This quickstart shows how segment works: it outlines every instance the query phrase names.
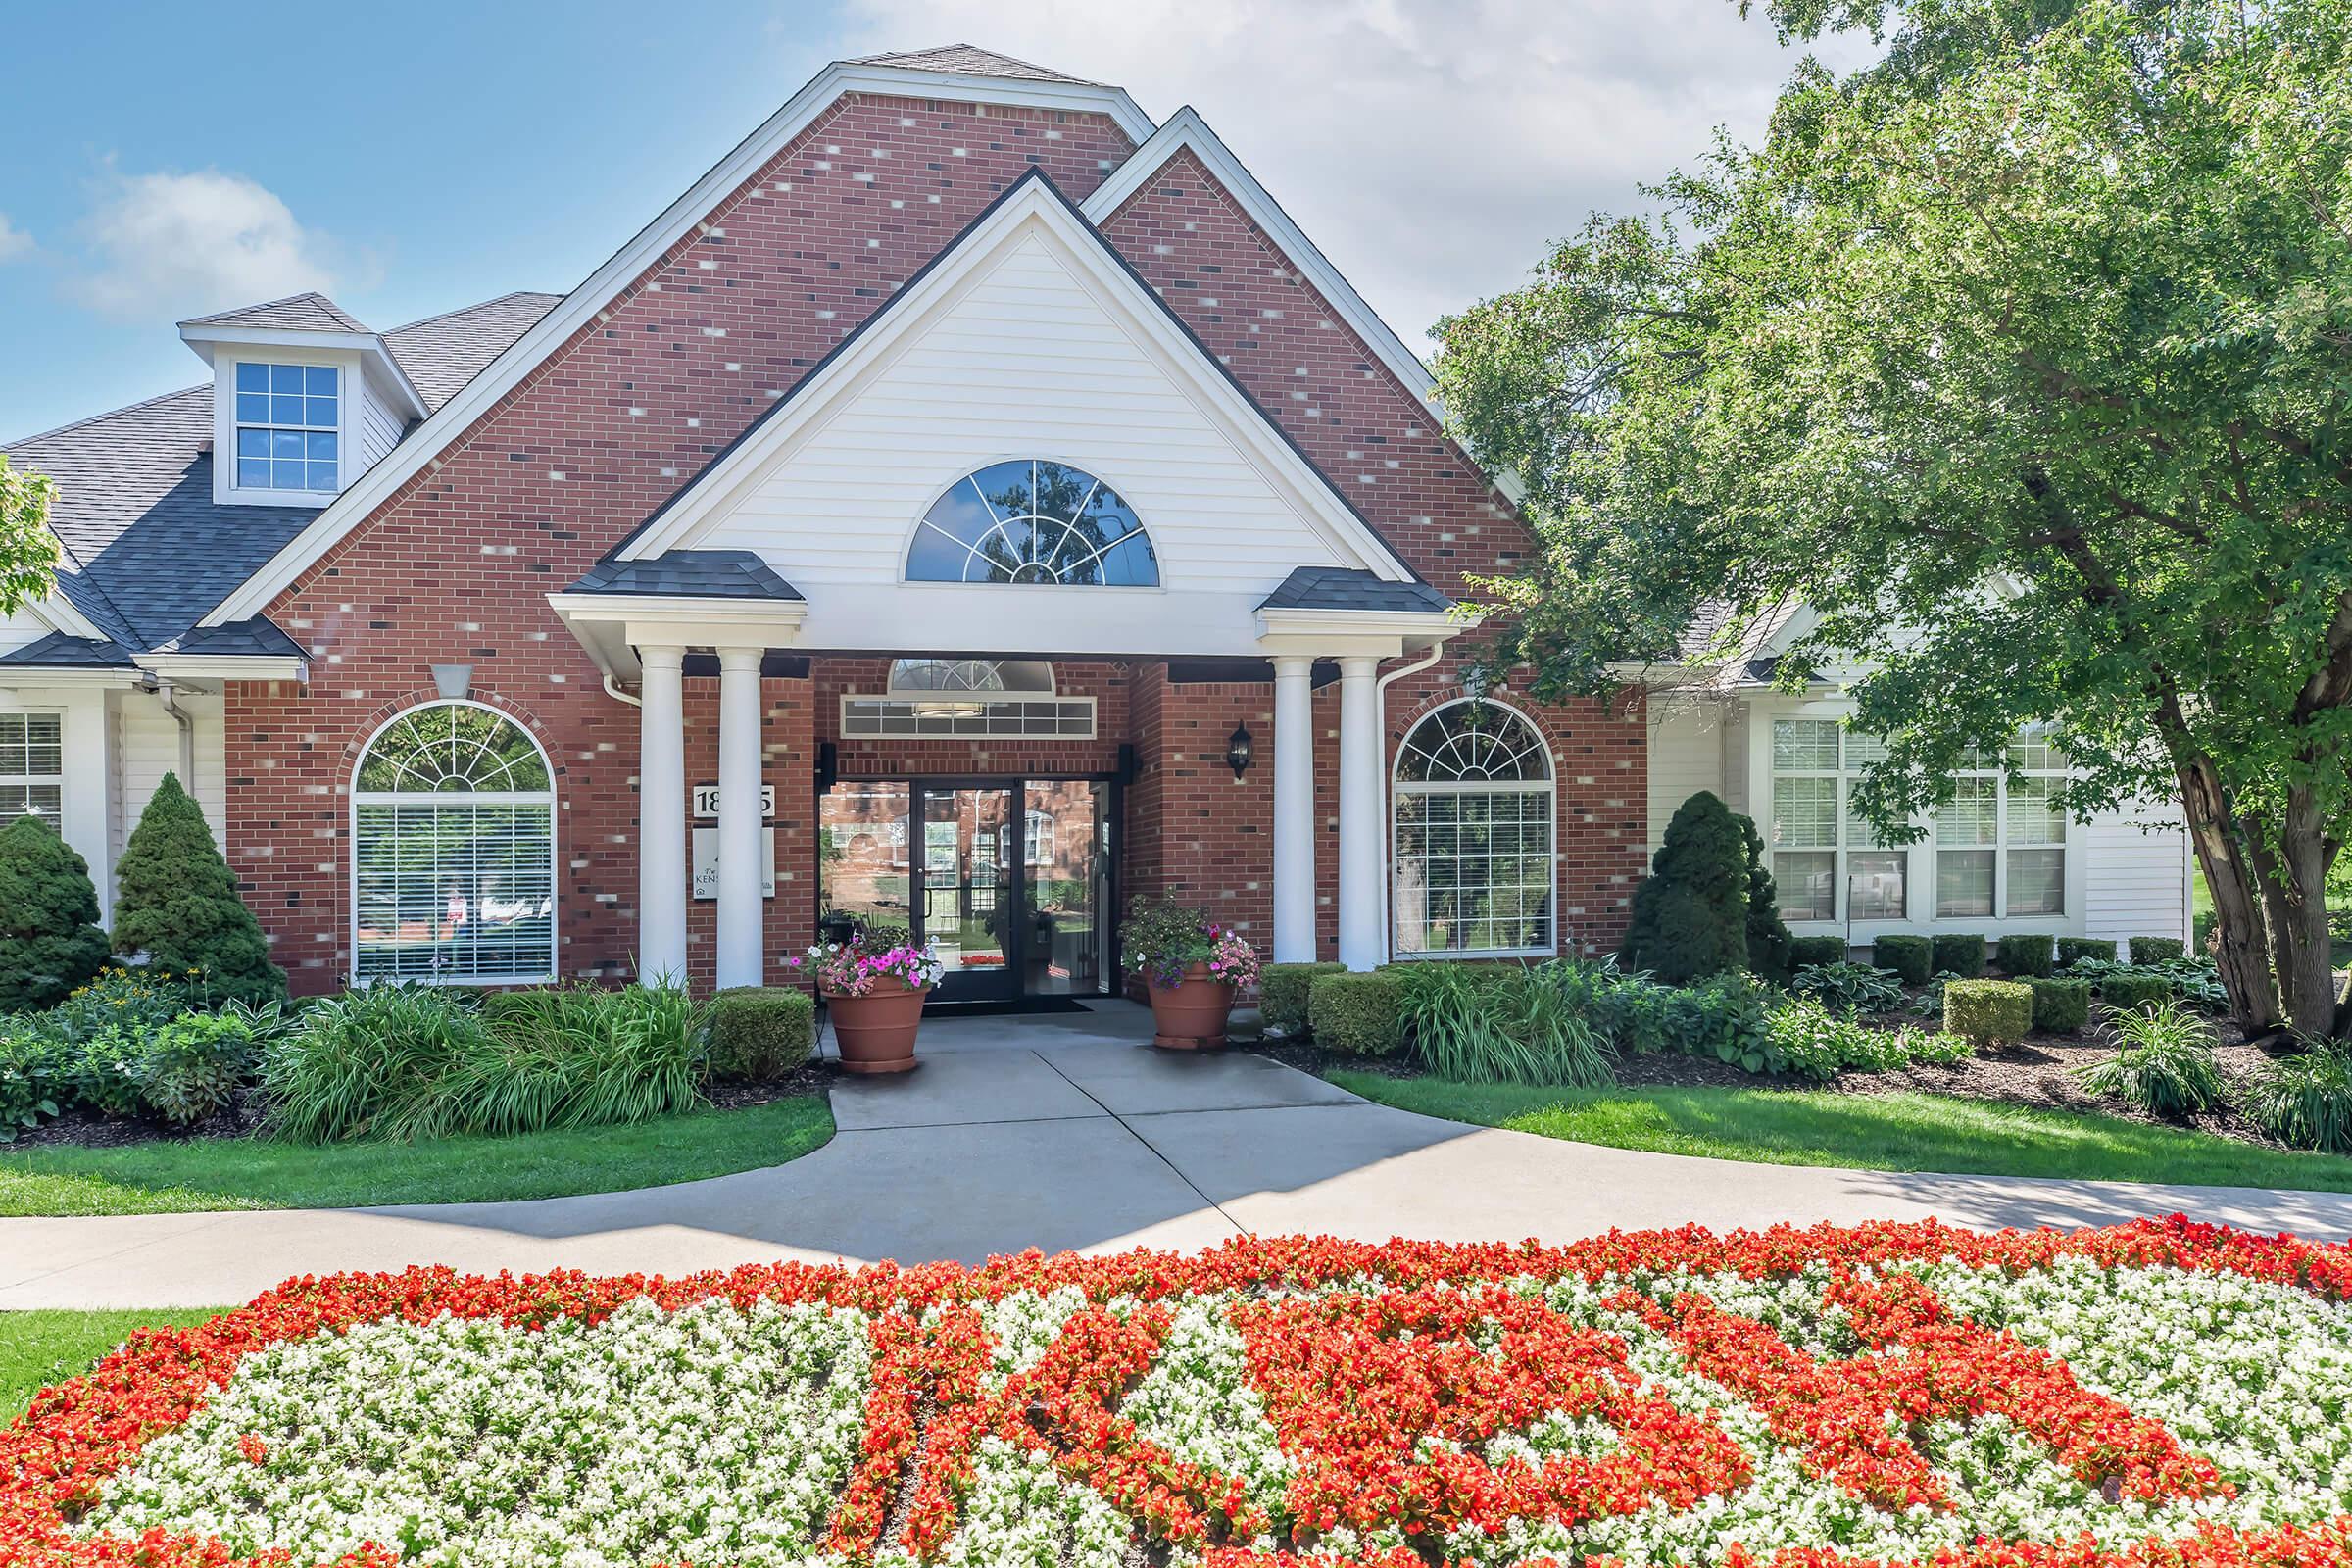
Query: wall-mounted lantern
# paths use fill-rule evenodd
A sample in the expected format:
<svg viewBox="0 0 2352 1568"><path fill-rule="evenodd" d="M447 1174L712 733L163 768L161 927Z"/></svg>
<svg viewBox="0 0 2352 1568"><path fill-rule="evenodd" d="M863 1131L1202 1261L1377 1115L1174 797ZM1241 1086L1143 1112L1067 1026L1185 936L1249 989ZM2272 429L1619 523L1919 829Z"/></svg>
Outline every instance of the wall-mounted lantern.
<svg viewBox="0 0 2352 1568"><path fill-rule="evenodd" d="M1237 781L1245 774L1251 762L1253 755L1253 740L1246 725L1238 725L1230 737L1225 759Z"/></svg>

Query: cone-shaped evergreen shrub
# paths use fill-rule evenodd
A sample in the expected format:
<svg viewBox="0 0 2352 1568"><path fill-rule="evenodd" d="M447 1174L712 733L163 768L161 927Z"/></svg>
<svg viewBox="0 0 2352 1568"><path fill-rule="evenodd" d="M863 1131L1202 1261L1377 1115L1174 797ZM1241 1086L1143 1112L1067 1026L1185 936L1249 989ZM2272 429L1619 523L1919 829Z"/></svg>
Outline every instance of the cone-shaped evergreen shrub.
<svg viewBox="0 0 2352 1568"><path fill-rule="evenodd" d="M1740 821L1714 794L1702 791L1687 800L1676 813L1653 859L1652 873L1638 887L1623 952L1629 966L1652 972L1660 981L1678 984L1723 972L1744 970L1747 960L1747 925L1751 896L1746 836Z"/></svg>
<svg viewBox="0 0 2352 1568"><path fill-rule="evenodd" d="M1776 885L1765 857L1765 843L1750 817L1740 813L1735 817L1743 834L1747 856L1748 901L1745 930L1747 967L1756 974L1777 984L1785 984L1791 974L1793 937L1778 912Z"/></svg>
<svg viewBox="0 0 2352 1568"><path fill-rule="evenodd" d="M145 952L151 964L170 971L198 970L201 984L214 1001L265 1002L285 997L285 973L270 962L261 927L238 896L236 883L197 804L168 772L145 808L118 864L114 935L117 948L127 954Z"/></svg>
<svg viewBox="0 0 2352 1568"><path fill-rule="evenodd" d="M83 858L39 817L26 814L0 830L0 1012L36 1010L52 1006L98 972L111 956L108 936L99 926L97 897Z"/></svg>

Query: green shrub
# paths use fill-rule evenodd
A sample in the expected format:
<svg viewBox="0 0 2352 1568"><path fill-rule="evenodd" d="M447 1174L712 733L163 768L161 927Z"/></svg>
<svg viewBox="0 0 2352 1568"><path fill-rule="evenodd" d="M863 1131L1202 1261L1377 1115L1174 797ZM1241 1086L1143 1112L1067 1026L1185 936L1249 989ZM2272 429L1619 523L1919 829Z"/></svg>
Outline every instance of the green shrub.
<svg viewBox="0 0 2352 1568"><path fill-rule="evenodd" d="M286 997L284 972L269 961L268 946L257 920L238 896L237 884L197 803L185 793L175 775L168 772L145 807L118 863L113 940L123 953L144 952L154 966L195 974L212 1000L259 1004Z"/></svg>
<svg viewBox="0 0 2352 1568"><path fill-rule="evenodd" d="M1842 963L1848 960L1849 948L1845 938L1838 936L1791 937L1789 959L1792 971L1807 967Z"/></svg>
<svg viewBox="0 0 2352 1568"><path fill-rule="evenodd" d="M2269 1136L2292 1148L2352 1154L2352 1057L2342 1046L2319 1045L2297 1055L2270 1062L2252 1077L2239 1095L2239 1106L2248 1119Z"/></svg>
<svg viewBox="0 0 2352 1568"><path fill-rule="evenodd" d="M460 1059L487 1048L489 1036L480 1011L463 998L420 984L383 984L321 1001L305 1011L297 1025L264 1051L262 1079L275 1135L291 1142L321 1143L399 1135L438 1096Z"/></svg>
<svg viewBox="0 0 2352 1568"><path fill-rule="evenodd" d="M1311 981L1309 997L1309 1025L1318 1044L1330 1050L1365 1056L1387 1056L1395 1054L1404 1045L1404 998L1408 980L1391 969L1364 973L1338 972L1319 975Z"/></svg>
<svg viewBox="0 0 2352 1568"><path fill-rule="evenodd" d="M1982 934L1942 934L1932 937L1931 952L1933 967L1936 972L1953 974L1965 979L1981 978L1984 970L1987 951L1986 939Z"/></svg>
<svg viewBox="0 0 2352 1568"><path fill-rule="evenodd" d="M392 1127L394 1137L436 1137L464 1133L511 1136L550 1129L633 1123L685 1111L702 1102L701 1085L710 1068L704 1010L680 985L636 985L613 990L579 984L517 993L533 1001L487 1021L482 1036L455 1059L444 1081Z"/></svg>
<svg viewBox="0 0 2352 1568"><path fill-rule="evenodd" d="M1904 985L1914 987L1926 985L1935 971L1932 945L1927 937L1914 935L1887 935L1875 938L1872 947L1872 965L1876 967L1894 971Z"/></svg>
<svg viewBox="0 0 2352 1568"><path fill-rule="evenodd" d="M1652 871L1637 889L1623 951L1630 965L1676 984L1746 968L1747 923L1751 896L1745 832L1738 819L1713 793L1701 792L1689 798L1676 812L1653 858Z"/></svg>
<svg viewBox="0 0 2352 1568"><path fill-rule="evenodd" d="M763 1083L778 1078L808 1061L814 1047L814 999L809 993L788 988L743 987L718 991L708 1005L712 1071L720 1076Z"/></svg>
<svg viewBox="0 0 2352 1568"><path fill-rule="evenodd" d="M2186 957L2185 945L2181 939L2152 936L2134 936L2129 939L2129 954L2131 962L2135 965L2154 965Z"/></svg>
<svg viewBox="0 0 2352 1568"><path fill-rule="evenodd" d="M2087 980L2035 976L2026 981L2033 994L2033 1023L2035 1029L2055 1033L2075 1033L2084 1026L2088 1018L2091 986Z"/></svg>
<svg viewBox="0 0 2352 1568"><path fill-rule="evenodd" d="M1260 1012L1265 1025L1281 1030L1286 1036L1303 1036L1309 1028L1309 992L1312 982L1321 975L1347 972L1344 964L1335 962L1270 963L1260 973Z"/></svg>
<svg viewBox="0 0 2352 1568"><path fill-rule="evenodd" d="M1982 1045L2014 1043L2024 1038L2033 1024L2034 992L2026 983L1979 979L1954 979L1944 986L1943 1021L1946 1031Z"/></svg>
<svg viewBox="0 0 2352 1568"><path fill-rule="evenodd" d="M1842 1014L1882 1012L1900 1006L1905 1000L1900 983L1892 972L1855 963L1841 962L1801 967L1791 981L1790 989L1798 996L1810 998Z"/></svg>
<svg viewBox="0 0 2352 1568"><path fill-rule="evenodd" d="M0 1024L0 1143L14 1141L21 1131L36 1127L42 1119L57 1117L67 1097L58 1069L56 1043L20 1024Z"/></svg>
<svg viewBox="0 0 2352 1568"><path fill-rule="evenodd" d="M2001 936L1996 946L1996 961L2008 978L2023 979L2049 975L2054 965L2054 940L2049 935L2014 934Z"/></svg>
<svg viewBox="0 0 2352 1568"><path fill-rule="evenodd" d="M191 1010L193 1000L188 986L152 968L111 966L31 1021L42 1033L60 1041L78 1042L115 1029L142 1035Z"/></svg>
<svg viewBox="0 0 2352 1568"><path fill-rule="evenodd" d="M1764 841L1750 817L1742 814L1735 816L1744 839L1747 867L1748 899L1744 930L1747 969L1775 983L1785 983L1791 972L1793 939L1777 908L1777 889L1766 858Z"/></svg>
<svg viewBox="0 0 2352 1568"><path fill-rule="evenodd" d="M228 1106L252 1074L257 1046L255 1018L241 1011L231 1010L214 1014L189 1013L152 1032L139 1043L131 1058L131 1072L145 1107L169 1123L182 1127L206 1120Z"/></svg>
<svg viewBox="0 0 2352 1568"><path fill-rule="evenodd" d="M108 936L98 925L99 908L85 859L41 819L27 813L0 830L0 1012L27 1011L53 1006L99 972L111 954Z"/></svg>
<svg viewBox="0 0 2352 1568"><path fill-rule="evenodd" d="M2168 1004L2160 1008L2119 1015L2114 1024L2123 1046L2115 1055L2077 1070L2076 1077L2090 1092L2117 1096L2127 1103L2151 1114L2177 1118L2213 1107L2223 1101L2226 1089L2213 1050L2213 1032L2201 1019Z"/></svg>
<svg viewBox="0 0 2352 1568"><path fill-rule="evenodd" d="M1913 1029L1888 1030L1871 1027L1800 998L1773 1009L1765 1033L1765 1069L1826 1082L1844 1070L1887 1071L1923 1062L1949 1064L1966 1059L1973 1052L1968 1042L1947 1034L1933 1034Z"/></svg>
<svg viewBox="0 0 2352 1568"><path fill-rule="evenodd" d="M2142 1010L2167 1004L2173 997L2173 983L2161 974L2111 973L2102 979L2099 986L2101 999L2108 1007L2119 1013Z"/></svg>
<svg viewBox="0 0 2352 1568"><path fill-rule="evenodd" d="M2062 968L2085 958L2113 963L2117 956L2117 945L2113 940L2077 937L2059 937L2055 945L2057 965Z"/></svg>

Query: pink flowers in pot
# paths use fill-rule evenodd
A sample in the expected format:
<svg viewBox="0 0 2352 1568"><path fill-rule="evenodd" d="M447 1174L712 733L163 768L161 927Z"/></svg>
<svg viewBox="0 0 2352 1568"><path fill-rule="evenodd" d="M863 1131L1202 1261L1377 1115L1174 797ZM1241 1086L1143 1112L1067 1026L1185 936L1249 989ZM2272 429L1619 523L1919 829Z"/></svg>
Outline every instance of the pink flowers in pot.
<svg viewBox="0 0 2352 1568"><path fill-rule="evenodd" d="M827 997L865 997L873 992L878 981L895 978L910 990L921 991L935 985L946 971L930 943L919 947L900 939L905 933L859 932L845 943L826 942L809 947L807 956L818 990Z"/></svg>

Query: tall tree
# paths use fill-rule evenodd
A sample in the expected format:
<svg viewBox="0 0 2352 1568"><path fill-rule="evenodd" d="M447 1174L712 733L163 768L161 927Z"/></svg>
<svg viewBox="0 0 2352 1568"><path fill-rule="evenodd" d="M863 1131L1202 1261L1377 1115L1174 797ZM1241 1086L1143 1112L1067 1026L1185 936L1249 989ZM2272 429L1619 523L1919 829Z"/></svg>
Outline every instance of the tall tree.
<svg viewBox="0 0 2352 1568"><path fill-rule="evenodd" d="M2325 889L2352 781L2352 0L2247 6L2236 0L1922 0L1906 9L1858 0L1787 0L1772 12L1785 30L1890 26L1886 60L1840 79L1808 61L1785 89L1761 146L1719 144L1700 169L1662 181L1651 216L1593 220L1544 261L1528 286L1442 323L1441 392L1469 446L1523 477L1543 547L1525 577L1485 587L1516 619L1504 657L1532 662L1546 693L1607 688L1629 658L1668 662L1702 604L1729 605L1719 654L1793 601L1813 606L1779 671L1787 683L1853 666L1857 723L1890 741L1859 793L1863 810L1899 839L1972 752L2001 758L2022 723L2055 720L2079 771L2060 803L2078 814L2152 794L2179 797L2217 910L2213 950L2238 1017L2249 1029L2352 1034L2352 1003L2331 982Z"/></svg>
<svg viewBox="0 0 2352 1568"><path fill-rule="evenodd" d="M59 556L58 543L46 524L55 495L54 483L44 474L15 471L6 454L0 452L0 614L47 595Z"/></svg>

